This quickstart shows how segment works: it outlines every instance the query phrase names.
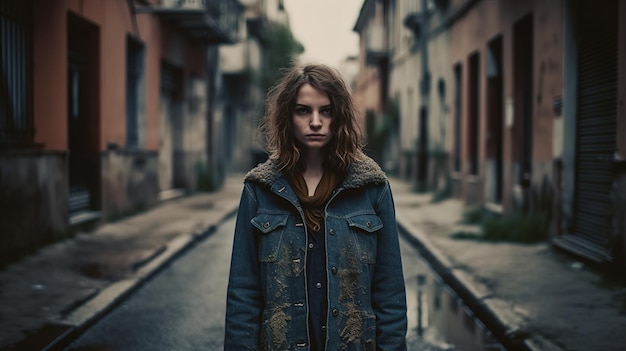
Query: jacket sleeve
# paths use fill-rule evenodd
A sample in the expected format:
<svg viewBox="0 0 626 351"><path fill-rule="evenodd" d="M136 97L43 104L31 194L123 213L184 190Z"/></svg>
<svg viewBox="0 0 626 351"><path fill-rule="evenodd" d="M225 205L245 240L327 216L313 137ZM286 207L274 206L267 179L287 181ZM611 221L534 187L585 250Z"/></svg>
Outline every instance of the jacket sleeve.
<svg viewBox="0 0 626 351"><path fill-rule="evenodd" d="M237 215L230 269L227 297L224 350L258 350L259 333L263 306L257 256L257 246L252 225L250 221L256 212L257 206L251 184L245 183Z"/></svg>
<svg viewBox="0 0 626 351"><path fill-rule="evenodd" d="M375 209L383 224L383 228L378 237L378 243L376 263L373 280L372 293L372 302L377 321L377 350L406 350L407 312L405 286L398 235L398 228L395 213L395 207L389 185L387 182L379 194Z"/></svg>

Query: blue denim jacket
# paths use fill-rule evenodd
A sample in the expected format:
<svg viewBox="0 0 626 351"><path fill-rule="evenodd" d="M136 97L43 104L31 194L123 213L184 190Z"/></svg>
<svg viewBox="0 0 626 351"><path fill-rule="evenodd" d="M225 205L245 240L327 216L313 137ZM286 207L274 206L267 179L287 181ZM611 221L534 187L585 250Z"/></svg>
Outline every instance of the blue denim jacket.
<svg viewBox="0 0 626 351"><path fill-rule="evenodd" d="M328 290L328 306L326 350L406 350L405 336L407 327L405 290L393 200L386 176L374 161L363 154L361 161L353 163L341 185L335 190L326 207L325 225ZM227 297L225 350L309 350L306 276L305 268L307 233L302 209L294 191L286 179L271 160L256 167L246 175L236 224Z"/></svg>

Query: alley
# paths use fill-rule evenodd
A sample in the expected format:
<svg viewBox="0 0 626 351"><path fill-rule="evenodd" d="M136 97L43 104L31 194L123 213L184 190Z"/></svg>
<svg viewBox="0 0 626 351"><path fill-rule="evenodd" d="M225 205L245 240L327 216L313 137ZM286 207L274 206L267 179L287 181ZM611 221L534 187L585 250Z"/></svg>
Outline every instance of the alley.
<svg viewBox="0 0 626 351"><path fill-rule="evenodd" d="M274 110L268 102L284 69L294 64L317 62L336 68L352 98L346 105L353 109L364 152L382 168L392 189L402 248L410 327L407 338L411 350L512 351L621 351L626 342L626 44L626 0L315 0L0 0L0 287L0 351L118 350L222 348L224 295L233 218L237 211L245 174L279 150L264 133L273 122L270 111L297 111L299 88L293 88L294 100ZM331 98L328 116L340 121L344 105ZM332 123L329 145L342 140L342 128ZM278 125L291 126L288 113Z"/></svg>
<svg viewBox="0 0 626 351"><path fill-rule="evenodd" d="M231 218L223 224L209 237L190 249L180 258L167 267L135 293L87 331L65 350L74 351L177 350L222 350L224 325L226 291L235 217ZM415 250L405 240L401 240L401 245L407 290L409 329L408 338L409 350L435 351L440 349L421 340L417 333L418 326L417 277L430 274Z"/></svg>
<svg viewBox="0 0 626 351"><path fill-rule="evenodd" d="M166 338L164 344L189 335L189 342L221 342L223 307L224 280L215 280L216 276L225 276L227 268L211 256L217 256L227 263L232 224L224 219L233 217L242 187L242 175L231 174L219 191L169 201L149 211L103 226L92 232L52 246L0 272L0 285L12 289L0 289L0 323L6 332L5 339L22 337L23 341L13 347L6 341L0 346L1 350L63 350L81 333L97 322L96 329L115 326L109 319L127 317L132 327L83 334L82 346L104 347L113 343L131 339L138 343L148 334L148 340ZM414 351L426 346L418 342L418 309L421 305L423 336L444 350L455 345L458 350L502 350L485 337L485 325L493 331L517 338L513 350L570 350L574 343L582 350L618 350L624 336L622 332L626 322L620 308L625 290L619 286L607 286L590 268L550 249L548 244L524 245L456 239L451 235L459 230L459 220L462 216L462 203L454 198L434 203L429 195L411 191L411 185L396 178L390 178L400 227L410 326L408 341ZM491 318L488 324L476 321L468 304L479 308ZM163 295L152 301L141 301L143 296L162 288ZM172 326L167 321L177 322L184 311L189 313L189 320ZM90 276L91 271L80 267L97 267L104 276ZM436 273L432 275L423 265L421 256ZM108 334L106 342L97 335L104 332ZM140 332L138 328L147 320L146 329ZM206 314L198 324L197 313ZM202 340L191 340L203 332ZM52 335L42 335L47 329ZM63 333L55 334L60 326Z"/></svg>
<svg viewBox="0 0 626 351"><path fill-rule="evenodd" d="M227 281L235 218L231 218L217 229L210 237L191 249L180 258L167 267L132 296L94 326L70 346L67 350L114 350L119 351L130 350L219 350L223 348L223 337Z"/></svg>

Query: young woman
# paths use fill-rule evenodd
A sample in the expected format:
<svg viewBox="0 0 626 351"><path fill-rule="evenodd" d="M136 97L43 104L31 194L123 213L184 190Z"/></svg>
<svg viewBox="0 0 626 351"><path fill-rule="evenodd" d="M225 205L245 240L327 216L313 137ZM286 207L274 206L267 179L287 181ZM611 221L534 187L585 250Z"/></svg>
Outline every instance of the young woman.
<svg viewBox="0 0 626 351"><path fill-rule="evenodd" d="M362 152L352 98L338 71L324 65L310 64L291 68L270 92L261 129L264 133L269 159L251 170L246 176L236 223L227 299L225 350L406 350L406 300L393 199L386 176L377 164Z"/></svg>

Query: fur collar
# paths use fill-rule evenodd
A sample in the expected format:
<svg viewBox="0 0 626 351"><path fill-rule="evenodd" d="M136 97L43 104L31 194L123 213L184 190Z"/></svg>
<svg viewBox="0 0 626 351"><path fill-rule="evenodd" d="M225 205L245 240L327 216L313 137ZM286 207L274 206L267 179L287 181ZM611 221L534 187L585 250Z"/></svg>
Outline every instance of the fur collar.
<svg viewBox="0 0 626 351"><path fill-rule="evenodd" d="M345 189L362 187L368 184L382 184L387 181L387 177L378 164L372 159L364 154L361 154L360 159L352 163L349 168L345 178L340 187ZM276 163L271 160L267 161L258 165L245 175L245 181L255 181L270 186L279 178L283 175L278 169Z"/></svg>

